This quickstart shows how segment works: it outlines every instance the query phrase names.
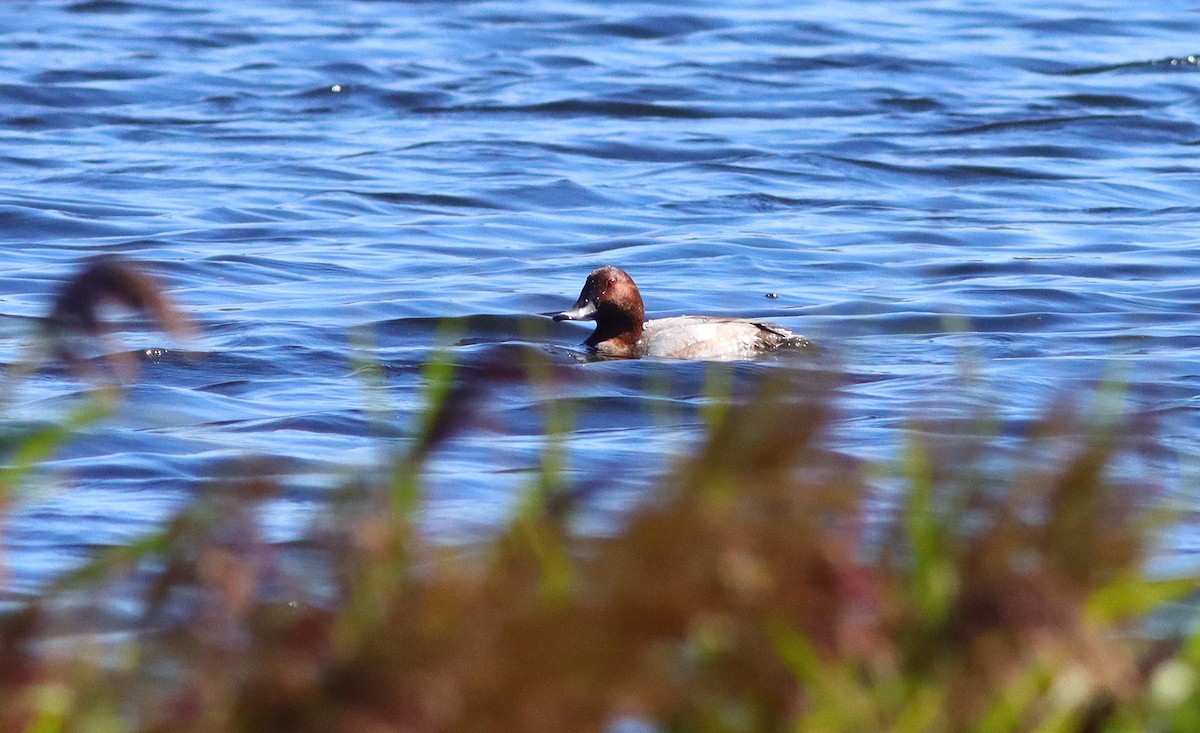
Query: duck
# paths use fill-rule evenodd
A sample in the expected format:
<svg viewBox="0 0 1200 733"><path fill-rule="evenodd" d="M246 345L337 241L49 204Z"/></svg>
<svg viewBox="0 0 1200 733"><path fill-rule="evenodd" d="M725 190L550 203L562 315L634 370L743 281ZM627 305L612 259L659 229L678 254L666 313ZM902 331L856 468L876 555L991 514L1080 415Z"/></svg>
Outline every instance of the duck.
<svg viewBox="0 0 1200 733"><path fill-rule="evenodd" d="M585 342L586 346L604 356L632 358L642 357L703 360L727 360L746 359L782 346L807 346L808 341L785 327L760 321L726 317L680 316L646 321L643 301L639 289L628 273L617 267L609 265L595 269L588 275L578 299L570 309L553 315L555 321L595 321L596 329Z"/></svg>

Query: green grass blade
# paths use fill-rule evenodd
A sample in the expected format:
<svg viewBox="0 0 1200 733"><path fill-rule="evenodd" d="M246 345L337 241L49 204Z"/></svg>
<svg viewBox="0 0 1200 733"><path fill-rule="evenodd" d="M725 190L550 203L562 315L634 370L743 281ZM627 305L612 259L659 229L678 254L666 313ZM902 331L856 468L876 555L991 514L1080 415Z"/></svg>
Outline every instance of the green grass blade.
<svg viewBox="0 0 1200 733"><path fill-rule="evenodd" d="M50 457L80 431L112 413L114 408L114 400L103 392L88 399L59 422L34 432L20 443L0 471L0 501L5 503L13 499L18 492L18 486L35 468Z"/></svg>

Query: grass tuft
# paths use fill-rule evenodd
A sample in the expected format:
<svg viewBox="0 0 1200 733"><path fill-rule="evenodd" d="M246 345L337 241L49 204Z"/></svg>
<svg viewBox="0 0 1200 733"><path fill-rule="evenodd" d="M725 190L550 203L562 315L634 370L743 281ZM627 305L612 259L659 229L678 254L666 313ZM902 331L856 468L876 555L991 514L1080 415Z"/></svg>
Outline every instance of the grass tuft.
<svg viewBox="0 0 1200 733"><path fill-rule="evenodd" d="M833 451L824 443L837 419L833 389L767 377L749 397L734 399L728 370L710 375L704 437L685 455L670 459L657 486L606 535L579 533L571 519L604 482L579 492L566 469L572 413L552 395L565 370L545 359L488 359L456 365L447 350L434 354L425 373L427 405L417 437L382 470L331 488L304 541L283 549L264 540L261 503L279 491L269 467L245 462L201 492L158 531L127 546L108 549L25 604L0 615L0 731L346 732L373 731L608 731L621 721L664 731L820 731L824 732L1193 731L1200 727L1200 633L1157 639L1144 631L1150 615L1196 597L1197 578L1149 576L1145 565L1164 520L1153 481L1116 472L1147 445L1108 404L1093 421L1059 405L1033 426L1019 450L1000 450L989 431L916 425L897 464L882 471ZM428 460L487 412L491 392L517 382L539 390L547 407L543 461L511 519L494 537L466 547L438 543L420 525ZM9 498L40 459L102 413L87 407L52 430L35 432L11 451L3 486ZM133 634L104 635L97 621L114 601L140 609ZM877 509L878 475L902 477L902 499L891 513ZM966 423L977 427L995 423L983 414Z"/></svg>

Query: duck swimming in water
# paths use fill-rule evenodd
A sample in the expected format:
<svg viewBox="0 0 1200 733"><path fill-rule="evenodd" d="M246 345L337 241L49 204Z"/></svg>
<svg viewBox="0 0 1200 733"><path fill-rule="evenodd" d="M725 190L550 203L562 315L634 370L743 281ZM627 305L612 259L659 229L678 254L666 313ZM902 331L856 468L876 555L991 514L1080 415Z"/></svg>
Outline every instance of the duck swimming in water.
<svg viewBox="0 0 1200 733"><path fill-rule="evenodd" d="M596 330L584 343L601 354L622 357L648 357L708 360L748 359L767 350L786 345L805 346L809 341L781 326L757 321L723 317L681 316L645 321L643 301L636 284L626 272L614 266L603 266L590 273L573 308L553 316L554 320L590 320L596 322Z"/></svg>

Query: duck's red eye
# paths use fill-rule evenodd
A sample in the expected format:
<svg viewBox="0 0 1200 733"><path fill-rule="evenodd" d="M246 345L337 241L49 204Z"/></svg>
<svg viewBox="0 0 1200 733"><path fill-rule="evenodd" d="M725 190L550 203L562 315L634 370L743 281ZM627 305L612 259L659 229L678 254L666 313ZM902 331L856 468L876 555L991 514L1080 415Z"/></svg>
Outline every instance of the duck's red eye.
<svg viewBox="0 0 1200 733"><path fill-rule="evenodd" d="M615 278L610 278L607 280L606 287L610 287L614 286L616 281Z"/></svg>

